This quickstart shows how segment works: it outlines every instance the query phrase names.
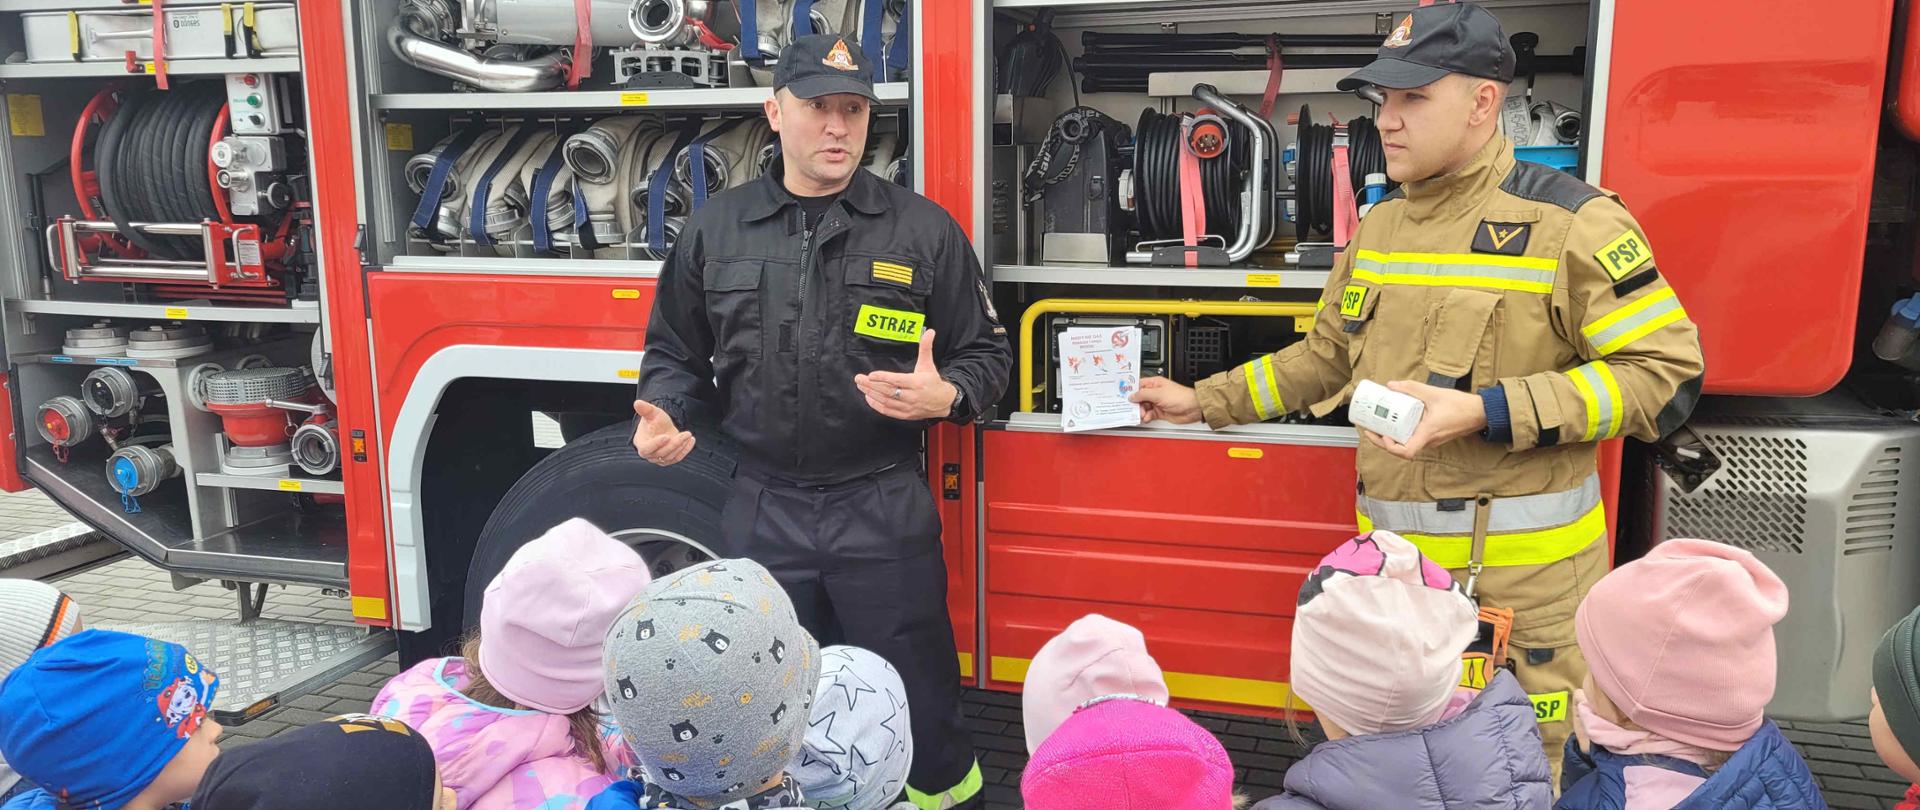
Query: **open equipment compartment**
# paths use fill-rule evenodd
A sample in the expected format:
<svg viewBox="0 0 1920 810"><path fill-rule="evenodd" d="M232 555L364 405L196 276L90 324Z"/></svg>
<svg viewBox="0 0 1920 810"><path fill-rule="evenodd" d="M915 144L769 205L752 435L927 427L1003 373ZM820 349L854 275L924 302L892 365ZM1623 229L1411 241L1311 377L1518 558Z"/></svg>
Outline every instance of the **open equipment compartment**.
<svg viewBox="0 0 1920 810"><path fill-rule="evenodd" d="M985 250L991 259L995 302L1015 339L1019 370L995 423L982 433L983 497L980 559L982 683L1017 690L1038 647L1076 618L1096 611L1142 628L1182 706L1276 715L1288 708L1287 645L1294 594L1313 563L1354 531L1354 432L1338 409L1318 418L1291 416L1220 431L1163 424L1069 436L1062 432L1054 373L1057 330L1076 325L1136 325L1144 329L1143 370L1187 384L1283 348L1309 330L1335 253L1333 147L1346 151L1354 213L1390 190L1378 136L1371 102L1334 88L1337 80L1368 62L1405 14L1406 4L1360 2L1062 2L998 0L993 13L993 83L977 96L979 114L991 127L986 171L991 191ZM1579 172L1593 9L1585 2L1488 2L1521 53L1505 132L1522 146L1518 156ZM1176 166L1183 136L1198 159L1205 223L1195 251L1186 246ZM1150 471L1180 469L1169 479Z"/></svg>

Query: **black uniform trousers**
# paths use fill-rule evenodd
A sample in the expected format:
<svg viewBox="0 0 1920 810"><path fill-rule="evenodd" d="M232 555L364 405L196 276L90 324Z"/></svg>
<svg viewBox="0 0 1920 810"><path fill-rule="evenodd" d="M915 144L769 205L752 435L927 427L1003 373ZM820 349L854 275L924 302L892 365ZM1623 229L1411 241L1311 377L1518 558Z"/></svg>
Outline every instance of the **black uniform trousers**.
<svg viewBox="0 0 1920 810"><path fill-rule="evenodd" d="M947 792L962 784L976 765L971 739L963 720L957 650L947 607L947 573L942 552L941 523L930 488L916 465L901 464L860 478L825 486L795 486L741 467L720 524L724 556L750 558L767 567L791 597L800 621L822 646L844 644L867 649L883 657L900 672L908 697L914 752L909 785L930 795Z"/></svg>

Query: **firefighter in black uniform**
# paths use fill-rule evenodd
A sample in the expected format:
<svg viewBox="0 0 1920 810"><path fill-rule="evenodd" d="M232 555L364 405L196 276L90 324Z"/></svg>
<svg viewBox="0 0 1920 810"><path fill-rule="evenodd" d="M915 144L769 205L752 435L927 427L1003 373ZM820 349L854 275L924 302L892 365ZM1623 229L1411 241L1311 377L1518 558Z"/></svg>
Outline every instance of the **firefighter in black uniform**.
<svg viewBox="0 0 1920 810"><path fill-rule="evenodd" d="M977 258L960 226L933 202L860 169L874 95L871 66L857 43L830 34L800 38L781 54L766 114L779 137L781 156L762 178L714 197L691 218L664 265L650 319L636 403L634 446L644 458L661 465L680 462L695 446L688 424L710 416L742 449L734 490L722 522L721 555L750 557L769 567L790 594L803 622L823 644L845 643L875 651L899 669L908 691L915 755L906 794L920 808L975 807L983 780L961 715L957 653L949 619L940 521L919 455L925 427L941 419L962 423L983 418L1008 381L1012 356Z"/></svg>

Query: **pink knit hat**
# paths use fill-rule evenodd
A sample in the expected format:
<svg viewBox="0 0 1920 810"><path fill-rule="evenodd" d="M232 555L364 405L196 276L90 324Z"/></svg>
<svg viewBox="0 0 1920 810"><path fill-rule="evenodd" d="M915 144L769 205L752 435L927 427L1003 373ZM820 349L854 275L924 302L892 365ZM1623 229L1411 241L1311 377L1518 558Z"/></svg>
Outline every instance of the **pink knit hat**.
<svg viewBox="0 0 1920 810"><path fill-rule="evenodd" d="M1022 706L1027 748L1030 754L1083 703L1097 697L1118 694L1134 695L1157 704L1166 706L1170 694L1158 663L1148 654L1142 633L1136 628L1098 614L1090 614L1072 623L1060 634L1048 641L1037 653L1026 676Z"/></svg>
<svg viewBox="0 0 1920 810"><path fill-rule="evenodd" d="M1021 790L1026 810L1113 810L1117 808L1151 808L1155 810L1231 810L1234 768L1219 740L1175 710L1130 698L1104 699L1073 714L1035 752L1022 773Z"/></svg>
<svg viewBox="0 0 1920 810"><path fill-rule="evenodd" d="M1576 612L1576 634L1596 686L1633 722L1661 737L1713 750L1734 752L1758 730L1776 686L1776 656L1773 626L1788 613L1788 590L1783 582L1749 552L1719 542L1677 538L1656 545L1645 557L1617 568L1597 582Z"/></svg>
<svg viewBox="0 0 1920 810"><path fill-rule="evenodd" d="M583 519L574 517L520 548L486 589L480 617L480 669L501 694L526 707L554 714L569 714L590 705L603 691L603 645L606 632L626 605L652 581L646 565L635 551Z"/></svg>
<svg viewBox="0 0 1920 810"><path fill-rule="evenodd" d="M1324 558L1302 585L1292 629L1291 688L1315 713L1355 736L1416 728L1436 722L1459 685L1462 654L1478 632L1478 612L1449 573L1400 536L1386 531L1375 531L1347 541Z"/></svg>

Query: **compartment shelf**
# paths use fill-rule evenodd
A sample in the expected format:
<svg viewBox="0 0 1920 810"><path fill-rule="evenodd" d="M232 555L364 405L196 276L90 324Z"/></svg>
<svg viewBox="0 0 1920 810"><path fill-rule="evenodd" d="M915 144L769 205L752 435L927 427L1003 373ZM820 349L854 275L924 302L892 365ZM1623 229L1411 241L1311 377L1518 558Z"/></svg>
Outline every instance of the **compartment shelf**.
<svg viewBox="0 0 1920 810"><path fill-rule="evenodd" d="M17 299L6 299L5 305L8 310L27 313L164 320L320 324L322 315L319 307L246 307L196 303L191 301L168 304L137 304L101 302Z"/></svg>
<svg viewBox="0 0 1920 810"><path fill-rule="evenodd" d="M1405 13L1409 4L1400 0L992 0L994 9L1054 9L1063 17L1055 23L1055 28L1088 25L1140 25L1213 21L1242 22L1251 19L1271 19L1376 13ZM1484 0L1481 5L1491 8L1537 6L1586 5L1578 0Z"/></svg>
<svg viewBox="0 0 1920 810"><path fill-rule="evenodd" d="M341 481L307 478L285 478L274 476L250 476L203 472L196 475L196 483L205 486L296 493L344 495L344 485Z"/></svg>
<svg viewBox="0 0 1920 810"><path fill-rule="evenodd" d="M1294 289L1320 290L1325 287L1327 271L1255 267L1198 269L1124 266L1118 267L1036 265L994 265L992 281L1006 283L1044 283L1111 286L1161 286Z"/></svg>
<svg viewBox="0 0 1920 810"><path fill-rule="evenodd" d="M658 278L664 262L652 260L537 258L487 257L469 257L450 255L398 255L384 265L384 269L394 271L528 275L581 276L627 278Z"/></svg>
<svg viewBox="0 0 1920 810"><path fill-rule="evenodd" d="M232 73L296 73L301 71L301 59L297 55L254 59L194 59L174 60L168 61L168 74L176 76L203 75L220 75ZM150 75L142 73L129 73L122 62L41 63L11 62L0 64L0 79L119 77L137 77ZM114 7L125 7L115 3Z"/></svg>
<svg viewBox="0 0 1920 810"><path fill-rule="evenodd" d="M376 110L507 110L518 109L551 110L559 109L614 110L696 109L701 110L744 109L758 107L772 93L769 87L742 88L581 91L567 92L513 93L450 92L376 94L371 96L371 106ZM904 82L877 84L876 89L883 105L905 104L909 97L909 84Z"/></svg>

